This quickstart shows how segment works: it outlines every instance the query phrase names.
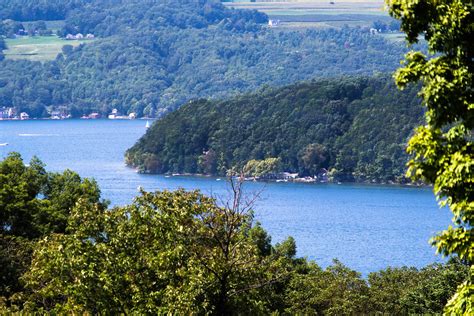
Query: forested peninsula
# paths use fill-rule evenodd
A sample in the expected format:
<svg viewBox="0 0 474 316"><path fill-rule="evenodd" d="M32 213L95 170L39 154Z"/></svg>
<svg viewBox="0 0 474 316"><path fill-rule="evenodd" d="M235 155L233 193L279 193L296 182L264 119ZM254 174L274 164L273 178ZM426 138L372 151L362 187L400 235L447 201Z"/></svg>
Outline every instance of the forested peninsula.
<svg viewBox="0 0 474 316"><path fill-rule="evenodd" d="M295 31L267 27L268 16L257 11L228 9L218 1L154 1L148 0L108 1L36 1L14 0L0 3L0 37L11 37L27 26L26 22L60 20L62 25L56 32L61 37L91 34L96 39L73 47L64 39L65 48L54 60L30 61L27 57L13 60L0 55L0 108L13 107L17 113L26 112L33 118L48 117L59 108L75 118L95 112L104 116L114 109L123 114L135 113L139 117L159 117L192 99L213 97L217 99L255 90L265 85L281 86L303 80L325 77L336 77L348 74L371 75L378 72L387 73L395 69L407 48L402 43L391 41L370 33L368 28L310 29ZM8 48L0 38L0 51Z"/></svg>
<svg viewBox="0 0 474 316"><path fill-rule="evenodd" d="M314 176L326 171L328 181L394 182L401 183L405 182L404 174L408 157L405 153L406 143L415 126L420 124L423 114L415 85L399 92L389 76L370 77L349 77L308 81L280 88L265 88L256 93L243 95L229 100L215 101L202 99L190 102L156 122L147 132L126 154L127 163L143 172L156 173L194 173L223 175L230 169L253 169L250 173L265 172L254 169L268 169L266 176L280 172L297 173L301 176Z"/></svg>

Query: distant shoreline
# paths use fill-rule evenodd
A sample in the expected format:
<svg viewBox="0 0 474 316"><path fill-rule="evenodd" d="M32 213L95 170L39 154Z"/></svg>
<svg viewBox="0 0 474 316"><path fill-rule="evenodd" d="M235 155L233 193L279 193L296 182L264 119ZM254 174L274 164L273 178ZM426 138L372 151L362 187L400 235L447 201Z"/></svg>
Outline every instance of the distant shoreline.
<svg viewBox="0 0 474 316"><path fill-rule="evenodd" d="M296 180L292 180L278 181L282 179L253 179L252 177L244 178L244 182L273 183L281 183L304 184L320 184L343 185L353 185L355 184L369 186L407 187L412 188L429 188L433 186L431 185L416 183L379 182L365 181L304 181L303 178L297 178ZM205 178L213 178L217 181L227 181L227 176L222 176L214 175L186 173L147 173L139 172L138 169L131 166L126 166L134 170L138 173L145 175L157 175L162 176L166 178L175 177Z"/></svg>
<svg viewBox="0 0 474 316"><path fill-rule="evenodd" d="M22 119L18 118L10 119L0 118L0 122L5 121L74 121L78 120L89 121L127 121L144 120L148 120L153 121L159 119L157 118L151 118L147 117L131 119L127 118L117 118L113 119L105 118L86 118L75 117L73 118L58 119L48 118L36 118Z"/></svg>

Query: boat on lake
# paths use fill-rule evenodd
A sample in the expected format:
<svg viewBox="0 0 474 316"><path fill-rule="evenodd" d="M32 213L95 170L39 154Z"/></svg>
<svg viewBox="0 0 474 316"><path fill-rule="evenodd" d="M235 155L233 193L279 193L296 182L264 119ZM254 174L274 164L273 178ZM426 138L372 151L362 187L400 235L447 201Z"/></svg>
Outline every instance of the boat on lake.
<svg viewBox="0 0 474 316"><path fill-rule="evenodd" d="M0 143L0 146L6 146L9 144L7 143Z"/></svg>

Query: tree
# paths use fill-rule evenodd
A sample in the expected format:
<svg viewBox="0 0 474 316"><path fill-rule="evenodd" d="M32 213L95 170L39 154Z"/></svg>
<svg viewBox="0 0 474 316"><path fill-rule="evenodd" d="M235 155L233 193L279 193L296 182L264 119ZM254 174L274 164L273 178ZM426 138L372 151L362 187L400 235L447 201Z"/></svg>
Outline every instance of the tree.
<svg viewBox="0 0 474 316"><path fill-rule="evenodd" d="M71 45L65 45L62 47L62 51L63 55L67 56L71 55L74 50L74 47Z"/></svg>
<svg viewBox="0 0 474 316"><path fill-rule="evenodd" d="M75 173L68 170L63 173L47 173L40 159L34 158L26 166L19 153L10 153L7 158L0 162L0 301L4 300L8 306L16 296L25 289L19 279L29 268L33 251L37 240L52 233L66 233L66 227L71 211L80 199L84 205L94 205L102 210L106 209L107 203L100 200L100 191L95 181L81 178Z"/></svg>
<svg viewBox="0 0 474 316"><path fill-rule="evenodd" d="M333 265L324 270L312 262L308 263L303 270L293 276L287 288L287 307L285 311L289 314L304 315L360 315L371 314L369 302L369 289L366 283L361 277L359 273L348 268L337 260L334 260Z"/></svg>
<svg viewBox="0 0 474 316"><path fill-rule="evenodd" d="M278 158L267 158L263 160L255 160L253 159L247 162L243 169L244 175L251 177L257 177L266 178L271 177L280 170L281 160Z"/></svg>
<svg viewBox="0 0 474 316"><path fill-rule="evenodd" d="M427 56L420 52L411 52L406 55L405 67L398 70L395 76L398 85L403 88L411 82L421 81L423 85L420 94L426 107L426 124L417 128L415 133L409 142L408 151L412 156L407 173L414 179L433 184L435 193L442 205L448 205L453 213L453 225L435 237L432 241L443 255L456 254L471 265L471 272L467 281L460 286L456 294L446 306L446 313L469 314L474 313L474 193L474 148L473 144L474 112L473 74L474 66L474 18L472 1L464 0L418 1L394 0L389 2L391 15L401 20L401 28L407 35L407 39L410 44L416 43L421 34L427 42L431 55Z"/></svg>
<svg viewBox="0 0 474 316"><path fill-rule="evenodd" d="M21 236L29 238L38 237L43 229L38 222L38 218L40 218L42 203L37 197L41 192L47 180L47 175L43 164L36 158L32 159L29 166L25 166L21 157L18 153L10 153L7 158L0 163L0 233L6 235Z"/></svg>
<svg viewBox="0 0 474 316"><path fill-rule="evenodd" d="M5 160L0 162L0 234L24 237L30 239L38 238L50 233L64 233L70 211L78 200L82 199L91 204L100 203L101 207L106 208L106 201L100 202L100 191L95 180L82 179L77 173L67 170L63 173L48 173L44 168L44 164L36 157L31 160L28 166L24 164L21 155L17 153L10 153Z"/></svg>
<svg viewBox="0 0 474 316"><path fill-rule="evenodd" d="M329 159L329 154L326 147L324 145L318 144L313 143L306 146L300 154L302 162L302 164L308 174L315 175L321 170L319 169L328 167Z"/></svg>
<svg viewBox="0 0 474 316"><path fill-rule="evenodd" d="M25 311L41 310L54 312L101 313L159 313L184 314L197 313L202 314L213 313L223 315L230 313L267 313L266 288L284 278L288 256L272 248L268 236L259 225L252 226L252 215L248 209L249 204L242 199L241 187L236 185L233 198L222 206L218 206L215 199L207 197L197 191L187 192L183 190L150 193L142 192L132 205L112 209L107 211L80 200L68 219L67 234L55 234L43 239L36 248L30 270L25 274L24 279L30 292L25 307Z"/></svg>

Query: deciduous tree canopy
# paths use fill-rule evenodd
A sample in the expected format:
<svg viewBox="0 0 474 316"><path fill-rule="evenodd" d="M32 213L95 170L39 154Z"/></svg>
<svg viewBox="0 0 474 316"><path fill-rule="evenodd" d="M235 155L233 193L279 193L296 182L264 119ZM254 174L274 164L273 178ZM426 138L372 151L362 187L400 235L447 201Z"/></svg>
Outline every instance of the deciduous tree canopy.
<svg viewBox="0 0 474 316"><path fill-rule="evenodd" d="M152 193L142 191L132 204L108 209L100 202L98 189L88 180L81 180L74 172L67 171L61 174L49 174L38 160L33 160L29 167L23 164L19 155L13 154L0 163L0 193L2 224L0 238L0 313L122 313L153 314L166 313L189 314L269 314L274 313L338 315L387 313L401 315L412 313L439 313L458 285L466 278L469 268L456 259L442 265L437 264L418 270L414 268L391 268L370 274L367 279L337 261L325 269L303 258L296 258L296 241L291 237L272 246L271 238L259 224L254 222L251 207L256 198L246 195L240 181L233 180L230 199L219 202L196 191L160 191ZM3 220L6 214L9 218L22 216L23 227L40 227L41 235L29 236L14 227L14 222ZM49 214L53 206L56 211L38 221L36 216L24 216L25 212L34 215L43 204L49 209L43 213ZM22 208L29 200L32 206L26 209Z"/></svg>
<svg viewBox="0 0 474 316"><path fill-rule="evenodd" d="M474 7L472 1L465 0L445 1L418 1L394 0L389 2L391 15L401 20L401 29L406 32L408 43L416 43L420 35L426 39L431 55L426 55L421 52L410 52L406 57L405 67L399 69L396 75L397 82L401 88L412 82L422 81L423 85L420 94L427 109L425 116L425 125L417 128L415 135L411 138L408 149L412 156L408 173L415 179L419 179L434 184L434 190L442 205L448 205L453 213L453 225L432 239L440 253L447 255L456 254L471 264L471 277L461 288L446 308L446 313L470 315L474 313L474 224L474 145L473 140L474 118L474 41Z"/></svg>

